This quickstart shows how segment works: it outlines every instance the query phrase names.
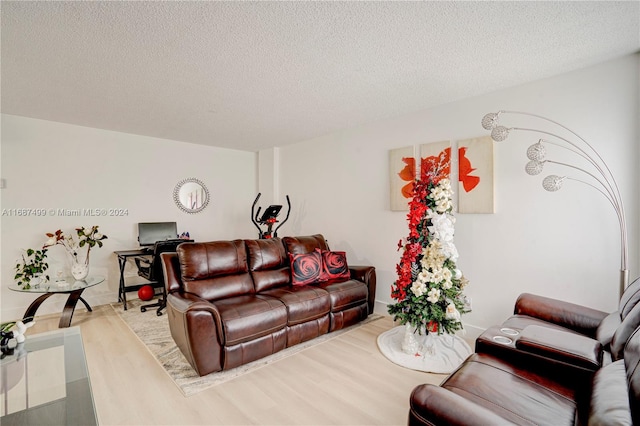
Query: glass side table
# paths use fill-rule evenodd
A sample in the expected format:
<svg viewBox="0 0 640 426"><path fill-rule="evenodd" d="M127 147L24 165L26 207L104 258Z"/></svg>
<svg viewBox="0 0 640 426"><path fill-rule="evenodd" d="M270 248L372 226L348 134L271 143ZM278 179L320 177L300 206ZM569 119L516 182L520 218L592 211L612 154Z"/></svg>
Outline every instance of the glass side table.
<svg viewBox="0 0 640 426"><path fill-rule="evenodd" d="M25 342L17 345L12 351L4 348L2 352L0 385L2 398L0 424L7 425L98 425L81 334L78 326L39 334L28 335Z"/></svg>
<svg viewBox="0 0 640 426"><path fill-rule="evenodd" d="M82 302L89 312L93 312L90 306L81 296L82 292L87 288L92 287L101 283L105 280L103 276L89 276L84 279L79 281L72 279L68 281L56 282L49 281L36 285L32 285L30 289L25 289L15 284L9 285L9 290L26 293L41 294L27 309L23 317L23 321L27 322L32 320L41 304L47 299L55 294L67 294L69 295L61 316L59 324L59 328L65 328L70 326L73 314L78 301Z"/></svg>

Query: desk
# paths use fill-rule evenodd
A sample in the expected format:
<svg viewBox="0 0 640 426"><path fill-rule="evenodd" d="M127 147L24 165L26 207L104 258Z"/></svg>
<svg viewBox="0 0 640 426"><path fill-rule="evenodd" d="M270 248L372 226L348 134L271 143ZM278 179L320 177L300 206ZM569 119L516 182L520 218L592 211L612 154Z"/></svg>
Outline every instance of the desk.
<svg viewBox="0 0 640 426"><path fill-rule="evenodd" d="M82 280L76 282L72 277L67 280L65 285L59 285L59 283L52 283L49 281L36 285L32 285L30 289L25 289L15 284L9 286L10 290L19 292L41 294L27 309L23 318L25 322L32 321L40 305L47 299L55 294L69 294L60 319L59 328L65 328L70 326L73 314L78 301L82 302L90 313L92 310L90 305L80 296L86 288L92 287L103 282L105 278L101 276L89 276Z"/></svg>
<svg viewBox="0 0 640 426"><path fill-rule="evenodd" d="M130 286L126 286L124 276L124 272L127 260L134 257L148 255L152 254L152 252L142 249L134 249L130 250L114 251L118 258L120 274L119 287L118 302L122 302L124 310L127 310L126 292L136 291L144 285L152 285L147 283Z"/></svg>
<svg viewBox="0 0 640 426"><path fill-rule="evenodd" d="M0 422L3 426L8 425L79 425L86 426L98 424L86 362L81 333L77 326L33 335L27 335L26 341L17 345L12 351L3 351L1 363L1 413Z"/></svg>
<svg viewBox="0 0 640 426"><path fill-rule="evenodd" d="M120 250L114 252L118 258L120 274L118 302L122 302L124 310L127 310L126 293L137 290L146 285L150 285L154 288L163 288L163 298L157 304L144 306L140 308L144 312L146 307L159 306L157 315L161 315L161 311L164 307L164 303L166 300L166 295L164 279L160 266L158 254L166 252L175 252L178 245L185 242L193 242L193 240L187 239L170 239L158 241L149 250L141 249ZM128 286L126 285L124 275L126 263L128 259L137 257L140 256L146 256L155 259L150 267L150 274L137 273L149 282Z"/></svg>

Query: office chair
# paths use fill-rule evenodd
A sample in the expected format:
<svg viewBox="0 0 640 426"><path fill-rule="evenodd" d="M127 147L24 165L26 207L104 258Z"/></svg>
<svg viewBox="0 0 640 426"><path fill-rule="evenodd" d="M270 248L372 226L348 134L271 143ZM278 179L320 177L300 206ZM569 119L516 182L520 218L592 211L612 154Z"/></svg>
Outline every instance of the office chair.
<svg viewBox="0 0 640 426"><path fill-rule="evenodd" d="M138 275L151 282L145 284L153 287L162 289L162 297L155 303L144 305L140 307L141 312L146 312L147 308L158 307L156 314L161 317L162 311L166 305L166 292L160 254L164 252L175 252L178 245L184 242L191 242L194 240L171 240L167 241L158 241L154 244L153 251L148 255L142 256L138 256L134 258L138 271Z"/></svg>

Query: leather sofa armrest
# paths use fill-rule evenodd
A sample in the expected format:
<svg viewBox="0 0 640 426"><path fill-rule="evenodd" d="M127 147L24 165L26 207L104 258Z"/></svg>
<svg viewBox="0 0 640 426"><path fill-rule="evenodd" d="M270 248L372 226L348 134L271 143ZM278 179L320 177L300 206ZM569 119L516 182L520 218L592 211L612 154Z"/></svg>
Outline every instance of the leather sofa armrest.
<svg viewBox="0 0 640 426"><path fill-rule="evenodd" d="M410 400L409 426L428 425L502 425L515 424L491 411L444 388L429 384L417 386L412 392Z"/></svg>
<svg viewBox="0 0 640 426"><path fill-rule="evenodd" d="M534 325L529 325L522 330L515 343L516 347L521 350L571 365L594 371L598 370L602 366L603 360L603 346L599 341L582 335L546 327Z"/></svg>
<svg viewBox="0 0 640 426"><path fill-rule="evenodd" d="M218 310L215 305L191 293L180 291L175 291L167 294L166 305L169 327L174 340L187 360L200 376L222 370L222 354L224 342L224 333L221 318Z"/></svg>
<svg viewBox="0 0 640 426"><path fill-rule="evenodd" d="M220 314L216 306L192 293L184 292L174 292L167 295L167 304L170 304L173 310L177 313L185 316L190 314L201 313L209 313L212 317L217 329L218 336L223 336L223 329Z"/></svg>
<svg viewBox="0 0 640 426"><path fill-rule="evenodd" d="M350 275L351 279L357 280L363 282L367 285L368 289L368 313L371 314L373 313L375 305L375 301L376 285L377 284L375 267L371 266L353 265L349 265Z"/></svg>
<svg viewBox="0 0 640 426"><path fill-rule="evenodd" d="M559 300L527 293L523 293L518 298L515 305L514 313L518 315L525 315L533 317L574 330L590 337L595 338L599 324L604 320L608 313L583 306Z"/></svg>

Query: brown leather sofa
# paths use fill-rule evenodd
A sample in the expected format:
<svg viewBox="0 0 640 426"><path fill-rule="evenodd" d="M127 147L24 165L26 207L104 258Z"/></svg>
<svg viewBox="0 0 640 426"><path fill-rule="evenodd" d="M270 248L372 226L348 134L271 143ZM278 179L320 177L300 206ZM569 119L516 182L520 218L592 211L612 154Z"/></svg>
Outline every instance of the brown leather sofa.
<svg viewBox="0 0 640 426"><path fill-rule="evenodd" d="M623 358L599 369L589 383L572 381L557 371L499 358L489 354L477 353L472 355L439 386L423 384L413 390L410 399L409 425L504 425L510 424L525 425L640 425L640 329L636 329L624 347Z"/></svg>
<svg viewBox="0 0 640 426"><path fill-rule="evenodd" d="M167 290L167 309L169 325L173 339L191 365L200 376L214 372L234 368L327 333L347 327L365 319L374 309L376 281L375 268L370 266L349 266L349 278L337 279L305 285L292 285L289 255L313 253L317 248L328 252L329 248L323 235L311 236L180 244L176 253L162 254Z"/></svg>

